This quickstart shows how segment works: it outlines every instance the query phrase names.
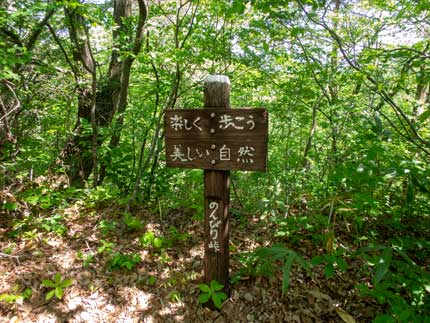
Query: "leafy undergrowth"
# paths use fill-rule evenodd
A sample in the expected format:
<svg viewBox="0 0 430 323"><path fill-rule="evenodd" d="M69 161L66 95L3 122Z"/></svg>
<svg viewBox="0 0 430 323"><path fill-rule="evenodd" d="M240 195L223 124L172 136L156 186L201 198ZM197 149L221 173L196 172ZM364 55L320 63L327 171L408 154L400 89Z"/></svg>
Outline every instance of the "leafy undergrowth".
<svg viewBox="0 0 430 323"><path fill-rule="evenodd" d="M384 238L373 237L379 244L369 245L365 238L352 233L347 219L327 227L327 217L312 215L292 216L280 219L272 216L241 214L236 209L231 218L231 260L232 294L222 305L220 311L207 309L199 303L199 285L202 281L203 255L203 222L197 219L193 210L173 209L155 214L144 208L134 209L128 214L108 196L96 198L104 203L93 203L93 195L82 192L62 192L61 197L55 191L41 191L33 195L25 193L18 197L3 191L4 201L1 219L0 246L0 312L3 322L253 322L369 322L375 319L381 322L402 321L401 314L410 322L425 316L429 290L428 267L428 230L422 222L422 237L416 236L414 241L396 234L396 225L387 221L369 226L368 230L384 224ZM419 249L413 242L422 244L421 253L408 254ZM407 272L401 276L401 268ZM406 225L417 226L412 222Z"/></svg>

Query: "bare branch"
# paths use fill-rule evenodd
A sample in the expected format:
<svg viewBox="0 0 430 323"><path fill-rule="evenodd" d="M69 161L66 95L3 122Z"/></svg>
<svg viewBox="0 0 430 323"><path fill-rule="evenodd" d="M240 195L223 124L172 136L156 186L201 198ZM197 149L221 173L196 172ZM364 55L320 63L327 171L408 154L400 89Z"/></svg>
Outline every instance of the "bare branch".
<svg viewBox="0 0 430 323"><path fill-rule="evenodd" d="M138 0L139 8L139 18L137 27L136 32L133 49L133 54L137 55L139 52L141 48L143 40L144 32L143 32L146 21L148 17L148 7L146 1L142 0Z"/></svg>
<svg viewBox="0 0 430 323"><path fill-rule="evenodd" d="M78 83L78 71L76 70L76 66L73 65L65 49L57 35L55 31L49 23L48 22L47 26L49 30L55 41L59 47L65 58L72 71L76 82Z"/></svg>
<svg viewBox="0 0 430 323"><path fill-rule="evenodd" d="M29 50L33 49L36 43L36 42L40 35L45 25L47 25L49 20L55 12L55 8L51 8L46 11L44 18L36 25L31 34L25 45L28 50Z"/></svg>
<svg viewBox="0 0 430 323"><path fill-rule="evenodd" d="M193 30L195 17L199 6L199 2L198 1L196 5L194 8L193 13L192 11L191 21L190 25L184 38L181 45L180 44L180 48L183 48L187 40L192 33ZM190 5L191 7L191 4ZM188 10L187 11L188 13Z"/></svg>

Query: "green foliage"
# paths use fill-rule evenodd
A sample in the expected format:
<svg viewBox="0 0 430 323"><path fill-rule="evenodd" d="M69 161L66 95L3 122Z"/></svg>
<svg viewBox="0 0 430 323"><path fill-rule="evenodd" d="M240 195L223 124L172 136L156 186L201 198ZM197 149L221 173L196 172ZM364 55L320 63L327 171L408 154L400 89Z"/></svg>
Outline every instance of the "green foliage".
<svg viewBox="0 0 430 323"><path fill-rule="evenodd" d="M12 229L8 234L10 236L21 236L27 240L31 240L37 237L40 231L53 232L59 236L63 236L67 232L68 228L64 223L64 216L60 214L56 213L44 217L45 213L41 213L39 217L34 216L30 215L21 219L15 220Z"/></svg>
<svg viewBox="0 0 430 323"><path fill-rule="evenodd" d="M157 281L156 277L152 276L149 276L147 280L147 284L151 286L154 286L155 285Z"/></svg>
<svg viewBox="0 0 430 323"><path fill-rule="evenodd" d="M41 219L41 227L48 232L54 232L58 235L60 236L64 235L67 231L67 227L64 225L63 220L63 216L59 214L53 214L53 215L47 218L45 218Z"/></svg>
<svg viewBox="0 0 430 323"><path fill-rule="evenodd" d="M97 205L102 203L113 199L119 197L119 192L118 190L115 186L111 185L109 186L103 187L105 186L99 186L98 185L96 189L88 189L84 190L84 199L88 207L96 207Z"/></svg>
<svg viewBox="0 0 430 323"><path fill-rule="evenodd" d="M2 209L9 211L14 211L18 208L18 204L15 202L7 202L5 199L2 204L0 206Z"/></svg>
<svg viewBox="0 0 430 323"><path fill-rule="evenodd" d="M124 223L129 231L137 231L143 228L143 223L136 217L128 213L126 213L123 217L122 219Z"/></svg>
<svg viewBox="0 0 430 323"><path fill-rule="evenodd" d="M12 254L12 253L15 249L16 247L16 243L12 243L12 244L3 250L2 252L9 255Z"/></svg>
<svg viewBox="0 0 430 323"><path fill-rule="evenodd" d="M163 239L159 237L155 237L153 241L152 240L152 245L154 249L159 250L162 248L163 244Z"/></svg>
<svg viewBox="0 0 430 323"><path fill-rule="evenodd" d="M161 253L160 251L159 257L159 259L158 257L160 263L163 264L164 264L168 263L172 261L172 259L167 252L163 251Z"/></svg>
<svg viewBox="0 0 430 323"><path fill-rule="evenodd" d="M239 281L241 276L253 275L254 276L273 276L278 271L282 271L282 293L285 294L290 284L291 271L294 264L301 268L305 269L309 275L311 266L309 262L304 259L296 252L282 245L275 245L271 247L263 247L258 249L251 253L240 255L240 262L242 263L242 267L239 272L232 277L232 282L235 283Z"/></svg>
<svg viewBox="0 0 430 323"><path fill-rule="evenodd" d="M285 247L286 246L278 245L277 246L267 247L260 248L255 251L255 255L258 261L262 261L265 268L270 268L271 266L275 266L278 261L282 262L282 273L283 277L282 286L282 294L285 294L290 284L290 279L291 269L294 263L295 264L309 272L310 266L308 262L304 260L301 256L294 251Z"/></svg>
<svg viewBox="0 0 430 323"><path fill-rule="evenodd" d="M42 185L36 188L27 190L19 194L19 198L20 198L25 202L33 206L36 206L42 209L50 209L54 208L65 207L68 203L68 201L80 196L80 191L74 188L61 189L57 190L50 187L46 185Z"/></svg>
<svg viewBox="0 0 430 323"><path fill-rule="evenodd" d="M3 301L10 304L13 303L20 303L20 304L26 299L31 298L32 294L32 289L30 288L25 288L22 292L18 292L21 286L17 285L16 284L13 288L13 294L5 293L0 294L0 302Z"/></svg>
<svg viewBox="0 0 430 323"><path fill-rule="evenodd" d="M80 250L77 254L77 258L83 260L83 267L86 268L97 259L97 255L107 255L111 256L116 246L116 244L112 242L101 239L95 255L93 252L85 253ZM118 253L111 257L110 256L109 265L110 269L115 269L123 267L129 268L130 264L124 264L127 262L131 263L132 261L127 258L128 256L121 257L115 255L119 255ZM117 257L117 259L113 258Z"/></svg>
<svg viewBox="0 0 430 323"><path fill-rule="evenodd" d="M100 240L101 244L102 245L98 247L97 250L98 253L110 253L112 252L114 247L116 246L115 243L109 242L110 241Z"/></svg>
<svg viewBox="0 0 430 323"><path fill-rule="evenodd" d="M215 306L216 308L220 309L224 300L227 299L227 296L222 290L224 286L216 281L217 280L212 280L209 285L205 284L199 284L198 286L201 292L198 299L200 304L204 304L210 301L211 300Z"/></svg>
<svg viewBox="0 0 430 323"><path fill-rule="evenodd" d="M159 237L155 236L154 232L150 231L148 231L139 238L139 240L140 244L144 247L151 247L155 250L160 250L163 246L165 240L163 237Z"/></svg>
<svg viewBox="0 0 430 323"><path fill-rule="evenodd" d="M54 296L59 299L62 299L64 292L65 289L73 284L73 281L70 279L62 279L62 277L60 273L56 273L51 281L51 279L44 279L42 282L42 286L46 287L50 289L51 289L45 296L46 300L50 299Z"/></svg>
<svg viewBox="0 0 430 323"><path fill-rule="evenodd" d="M177 291L173 291L169 293L169 298L171 302L179 302L181 301L181 297L179 292Z"/></svg>
<svg viewBox="0 0 430 323"><path fill-rule="evenodd" d="M164 237L160 237L160 241L158 242L159 246L158 248L161 248L161 246L166 246L164 247L170 248L174 247L177 243L186 241L192 236L188 233L181 233L176 227L172 226L171 225L168 229L168 233L167 237L163 238Z"/></svg>
<svg viewBox="0 0 430 323"><path fill-rule="evenodd" d="M324 255L319 255L312 258L311 263L314 267L320 264L325 264L324 269L324 273L327 278L332 278L335 274L336 269L341 271L343 272L347 270L348 266L348 265L344 259L339 255L335 255L328 254Z"/></svg>
<svg viewBox="0 0 430 323"><path fill-rule="evenodd" d="M322 230L327 227L327 217L319 214L314 214L310 216L304 216L284 217L283 215L273 216L270 219L276 226L275 236L280 239L288 238L293 244L300 246L302 236L305 232L312 235L312 237L317 244L322 239L319 235Z"/></svg>
<svg viewBox="0 0 430 323"><path fill-rule="evenodd" d="M115 230L117 226L117 222L113 221L105 220L101 220L99 224L98 223L98 228L102 234L104 236L108 236L115 231Z"/></svg>
<svg viewBox="0 0 430 323"><path fill-rule="evenodd" d="M153 242L155 238L155 236L154 232L150 231L147 232L139 238L139 240L140 244L144 247L148 247L148 246L152 245Z"/></svg>
<svg viewBox="0 0 430 323"><path fill-rule="evenodd" d="M388 321L409 322L419 322L430 316L430 311L428 305L430 302L430 275L427 271L416 264L401 247L394 245L390 246L378 245L372 245L358 250L358 255L362 255L367 262L368 267L372 277L373 287L362 285L357 286L363 295L368 295L373 297L381 304L385 304L389 305L389 311L386 313L375 318L375 322L382 322L383 319L389 317Z"/></svg>
<svg viewBox="0 0 430 323"><path fill-rule="evenodd" d="M83 251L78 251L77 256L77 258L83 260L83 266L84 268L88 268L93 261L94 263L95 258L93 254L88 254L81 252Z"/></svg>
<svg viewBox="0 0 430 323"><path fill-rule="evenodd" d="M127 270L131 270L137 265L141 262L141 258L139 254L132 253L130 254L124 254L117 252L113 254L108 263L108 269L112 271L114 270L118 270L126 268Z"/></svg>

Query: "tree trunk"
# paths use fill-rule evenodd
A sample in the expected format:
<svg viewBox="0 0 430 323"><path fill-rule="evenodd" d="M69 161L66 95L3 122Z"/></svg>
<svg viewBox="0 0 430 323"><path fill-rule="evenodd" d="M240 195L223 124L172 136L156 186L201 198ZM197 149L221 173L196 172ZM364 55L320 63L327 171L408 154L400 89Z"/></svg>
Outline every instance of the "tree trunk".
<svg viewBox="0 0 430 323"><path fill-rule="evenodd" d="M93 171L97 169L97 149L107 138L97 135L98 127L110 127L117 112L120 115L115 125L111 141L118 145L126 107L130 74L135 55L139 53L143 38L143 30L148 14L146 2L142 0L138 0L139 10L139 18L134 37L126 22L127 18L132 15L132 0L114 0L114 19L117 26L113 31L113 40L114 44L107 75L97 79L96 72L97 63L92 55L88 33L83 16L78 13L76 9L65 11L70 37L73 47L73 56L78 67L74 72L76 78L81 85L78 95L78 118L75 128L75 132L60 155L59 160L66 168L72 186L83 186ZM128 56L124 61L120 62L119 57L119 51L131 51L133 55ZM100 183L105 174L103 165L99 178L94 178L94 184ZM84 128L87 124L92 126L91 132ZM84 80L93 79L91 84Z"/></svg>

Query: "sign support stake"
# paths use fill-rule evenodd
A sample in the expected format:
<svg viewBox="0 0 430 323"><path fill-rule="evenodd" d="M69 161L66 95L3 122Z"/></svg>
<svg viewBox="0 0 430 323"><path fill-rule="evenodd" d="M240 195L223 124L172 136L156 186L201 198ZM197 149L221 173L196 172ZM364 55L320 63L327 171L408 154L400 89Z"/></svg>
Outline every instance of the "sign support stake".
<svg viewBox="0 0 430 323"><path fill-rule="evenodd" d="M209 75L204 82L204 109L167 109L164 114L165 134L166 166L170 167L204 169L204 282L209 285L213 280L223 285L223 291L230 296L229 267L229 237L230 171L267 171L268 141L268 111L263 108L240 108L232 109L230 105L230 81L228 77L223 75ZM213 304L207 305L213 308Z"/></svg>
<svg viewBox="0 0 430 323"><path fill-rule="evenodd" d="M205 215L204 228L204 282L209 285L212 280L215 280L224 286L223 290L228 296L230 295L229 272L229 215L230 193L230 171L210 170L204 170L204 210ZM230 108L230 81L227 76L219 75L210 75L205 79L204 86L204 107L214 109L214 116L216 113L216 109L223 109ZM216 133L217 129L214 127L211 131L212 135ZM217 162L212 159L212 163Z"/></svg>

